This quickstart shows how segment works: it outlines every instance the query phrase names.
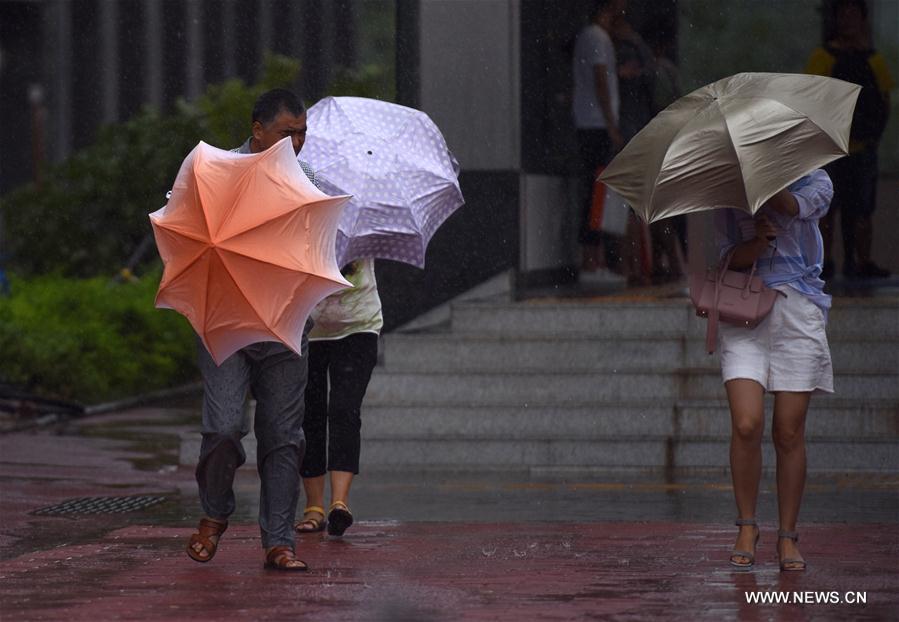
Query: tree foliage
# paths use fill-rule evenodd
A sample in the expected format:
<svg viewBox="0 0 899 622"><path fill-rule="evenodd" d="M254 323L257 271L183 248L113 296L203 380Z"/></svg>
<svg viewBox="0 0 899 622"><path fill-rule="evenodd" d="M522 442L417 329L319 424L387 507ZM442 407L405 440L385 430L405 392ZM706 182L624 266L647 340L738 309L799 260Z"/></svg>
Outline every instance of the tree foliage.
<svg viewBox="0 0 899 622"><path fill-rule="evenodd" d="M266 60L263 77L256 85L248 86L236 78L211 87L195 101L179 101L172 113L164 115L151 108L146 108L126 122L102 128L96 141L64 162L47 170L42 185L30 184L7 195L0 204L5 220L9 270L20 275L56 274L78 277L115 274L150 230L148 214L161 206L184 157L201 140L222 148L231 148L245 141L250 124L249 113L257 96L269 88L291 85L297 77L300 62L271 54Z"/></svg>

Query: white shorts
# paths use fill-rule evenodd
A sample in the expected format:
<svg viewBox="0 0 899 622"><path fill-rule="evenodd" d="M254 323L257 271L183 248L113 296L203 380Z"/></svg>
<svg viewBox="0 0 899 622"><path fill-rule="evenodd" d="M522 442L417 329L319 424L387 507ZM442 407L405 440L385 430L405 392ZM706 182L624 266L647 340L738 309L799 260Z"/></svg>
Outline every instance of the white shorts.
<svg viewBox="0 0 899 622"><path fill-rule="evenodd" d="M723 382L735 379L748 379L757 381L768 392L833 392L833 375L831 357L826 335L823 311L803 294L787 286L778 287L786 296L778 296L772 311L759 325L752 329L719 322L719 343Z"/></svg>

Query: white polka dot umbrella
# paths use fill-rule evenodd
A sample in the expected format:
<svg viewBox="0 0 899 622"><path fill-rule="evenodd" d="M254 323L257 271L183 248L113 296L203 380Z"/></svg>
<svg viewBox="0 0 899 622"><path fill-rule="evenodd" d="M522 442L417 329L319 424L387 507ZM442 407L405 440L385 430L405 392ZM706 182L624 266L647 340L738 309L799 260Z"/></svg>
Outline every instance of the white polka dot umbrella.
<svg viewBox="0 0 899 622"><path fill-rule="evenodd" d="M339 266L363 257L385 258L424 267L427 245L438 227L464 202L458 181L459 166L436 125L425 113L406 107L373 99L350 97L326 97L310 108L307 115L308 133L301 155L315 170L317 179L327 194L352 195L339 223L335 250Z"/></svg>

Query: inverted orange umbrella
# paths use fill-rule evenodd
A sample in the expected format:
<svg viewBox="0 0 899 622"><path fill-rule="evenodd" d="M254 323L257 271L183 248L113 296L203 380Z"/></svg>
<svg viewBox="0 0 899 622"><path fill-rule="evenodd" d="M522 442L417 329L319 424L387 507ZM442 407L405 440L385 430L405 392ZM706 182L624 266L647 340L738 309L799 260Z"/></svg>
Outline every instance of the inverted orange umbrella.
<svg viewBox="0 0 899 622"><path fill-rule="evenodd" d="M301 169L288 137L259 154L242 154L225 151L200 142L185 159L176 178L167 206L149 215L156 240L165 268L156 298L156 308L171 308L186 316L217 365L236 351L255 342L280 341L298 354L305 321L315 305L330 294L352 285L341 276L335 257L336 228L347 196L329 197L316 188Z"/></svg>

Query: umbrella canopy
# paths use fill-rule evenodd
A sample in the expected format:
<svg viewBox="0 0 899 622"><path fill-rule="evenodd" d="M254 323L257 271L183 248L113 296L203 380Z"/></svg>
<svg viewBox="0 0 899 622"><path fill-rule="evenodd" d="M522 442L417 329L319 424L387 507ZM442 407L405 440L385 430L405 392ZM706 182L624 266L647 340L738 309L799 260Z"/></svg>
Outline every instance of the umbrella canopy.
<svg viewBox="0 0 899 622"><path fill-rule="evenodd" d="M342 266L355 259L366 257L387 258L424 268L427 245L437 228L464 202L458 181L459 167L438 128L425 113L399 105L366 98L348 97L326 97L310 108L307 115L309 129L302 155L316 170L316 177L328 193L352 195L339 224L336 242L338 263Z"/></svg>
<svg viewBox="0 0 899 622"><path fill-rule="evenodd" d="M262 341L279 341L299 354L303 328L310 311L321 299L350 285L341 275L335 259L333 242L342 208L348 197L327 197L310 182L299 165L288 137L259 154L242 154L225 151L200 142L185 159L176 178L168 204L149 216L165 268L156 298L156 307L173 309L185 315L218 365L243 346Z"/></svg>
<svg viewBox="0 0 899 622"><path fill-rule="evenodd" d="M766 200L804 175L848 153L849 129L860 86L831 78L799 74L741 73L707 85L677 100L651 120L606 167L599 179L619 192L645 221L650 222L676 215L716 208L737 208L754 214Z"/></svg>

